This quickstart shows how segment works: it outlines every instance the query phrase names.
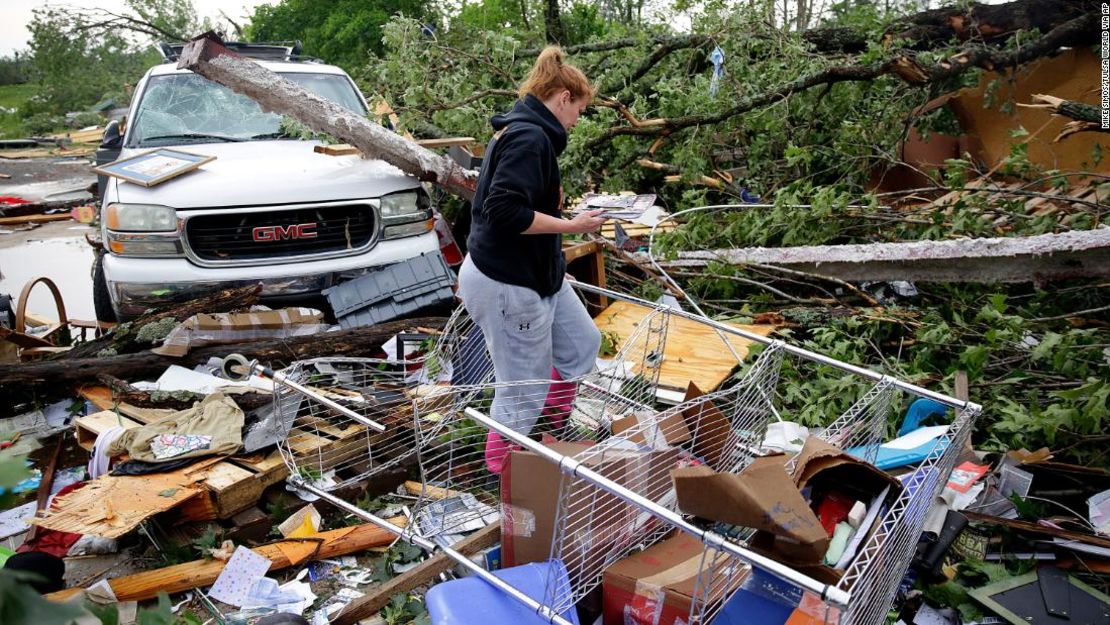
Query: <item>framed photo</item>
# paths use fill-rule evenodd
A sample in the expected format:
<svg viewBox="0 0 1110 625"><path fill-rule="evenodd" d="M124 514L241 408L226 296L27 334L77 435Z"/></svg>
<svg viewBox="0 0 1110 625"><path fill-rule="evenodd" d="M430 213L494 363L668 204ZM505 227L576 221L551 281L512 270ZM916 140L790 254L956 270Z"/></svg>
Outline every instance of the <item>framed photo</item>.
<svg viewBox="0 0 1110 625"><path fill-rule="evenodd" d="M168 148L158 148L101 166L93 169L97 173L122 179L126 181L146 187L154 186L175 177L194 170L216 158L215 156L201 155Z"/></svg>

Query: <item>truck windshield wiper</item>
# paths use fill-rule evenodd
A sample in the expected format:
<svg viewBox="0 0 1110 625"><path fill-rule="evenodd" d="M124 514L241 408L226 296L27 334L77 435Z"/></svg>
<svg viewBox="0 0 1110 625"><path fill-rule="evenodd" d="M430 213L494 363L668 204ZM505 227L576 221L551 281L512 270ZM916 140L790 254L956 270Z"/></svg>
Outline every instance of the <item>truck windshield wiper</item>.
<svg viewBox="0 0 1110 625"><path fill-rule="evenodd" d="M196 133L185 133L183 134L163 135L151 137L145 137L141 140L144 143L157 140L180 139L214 139L226 142L240 142L245 141L245 139L223 135Z"/></svg>
<svg viewBox="0 0 1110 625"><path fill-rule="evenodd" d="M270 139L285 138L296 138L286 131L277 131L275 132L263 133L250 136L250 140Z"/></svg>

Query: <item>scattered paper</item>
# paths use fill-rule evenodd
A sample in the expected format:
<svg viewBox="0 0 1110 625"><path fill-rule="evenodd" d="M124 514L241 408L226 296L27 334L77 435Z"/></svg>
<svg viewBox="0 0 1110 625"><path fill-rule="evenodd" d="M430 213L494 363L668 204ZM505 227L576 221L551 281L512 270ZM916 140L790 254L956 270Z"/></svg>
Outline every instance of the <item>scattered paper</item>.
<svg viewBox="0 0 1110 625"><path fill-rule="evenodd" d="M258 580L262 578L271 566L271 560L243 546L239 546L234 553L210 590L209 594L212 598L241 608Z"/></svg>
<svg viewBox="0 0 1110 625"><path fill-rule="evenodd" d="M330 603L323 608L323 609L328 618L336 614L352 601L363 596L363 593L347 587L343 587L334 595L330 599Z"/></svg>
<svg viewBox="0 0 1110 625"><path fill-rule="evenodd" d="M1033 474L1009 465L1004 465L1001 470L1001 474L998 487L999 491L1003 496L1008 498L1015 494L1024 499L1028 494L1033 480Z"/></svg>
<svg viewBox="0 0 1110 625"><path fill-rule="evenodd" d="M1110 534L1110 488L1089 498L1087 502L1089 510L1089 520L1094 527L1097 533Z"/></svg>
<svg viewBox="0 0 1110 625"><path fill-rule="evenodd" d="M301 615L317 598L309 584L302 581L304 570L298 578L280 585L273 578L265 577L258 579L245 598L241 607L245 609L256 608L269 608L278 612Z"/></svg>
<svg viewBox="0 0 1110 625"><path fill-rule="evenodd" d="M946 433L950 426L946 425L939 426L929 426L919 428L907 434L881 445L881 448L903 450L910 450L915 449L938 438Z"/></svg>
<svg viewBox="0 0 1110 625"><path fill-rule="evenodd" d="M650 227L653 227L670 216L666 210L659 206L652 206L646 210L637 218L632 221L635 223Z"/></svg>
<svg viewBox="0 0 1110 625"><path fill-rule="evenodd" d="M189 369L176 365L171 365L154 383L146 382L137 382L132 385L140 390L151 391L191 391L203 394L210 394L221 388L232 386L248 386L266 391L273 392L273 382L257 376L253 376L245 381L233 381Z"/></svg>
<svg viewBox="0 0 1110 625"><path fill-rule="evenodd" d="M32 502L1 512L0 513L0 538L7 538L28 531L31 527L25 522L34 516L37 507L36 502Z"/></svg>

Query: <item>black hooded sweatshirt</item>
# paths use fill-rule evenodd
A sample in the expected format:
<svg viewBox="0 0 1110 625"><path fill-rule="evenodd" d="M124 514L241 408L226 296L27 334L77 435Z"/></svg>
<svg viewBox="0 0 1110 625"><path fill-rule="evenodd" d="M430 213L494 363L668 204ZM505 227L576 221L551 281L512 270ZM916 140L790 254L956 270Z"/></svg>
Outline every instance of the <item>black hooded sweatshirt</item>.
<svg viewBox="0 0 1110 625"><path fill-rule="evenodd" d="M481 272L493 280L534 289L542 298L553 295L561 289L565 268L560 234L522 234L532 223L536 211L560 218L561 180L557 160L567 144L567 132L547 107L532 94L518 101L510 113L493 117L490 124L499 132L488 145L472 206L472 226L467 242L470 257Z"/></svg>

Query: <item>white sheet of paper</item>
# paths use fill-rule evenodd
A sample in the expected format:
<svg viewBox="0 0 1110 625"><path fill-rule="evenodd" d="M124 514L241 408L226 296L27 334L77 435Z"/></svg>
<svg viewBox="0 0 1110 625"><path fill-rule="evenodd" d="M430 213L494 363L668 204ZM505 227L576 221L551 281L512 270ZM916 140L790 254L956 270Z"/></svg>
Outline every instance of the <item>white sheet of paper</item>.
<svg viewBox="0 0 1110 625"><path fill-rule="evenodd" d="M1110 533L1110 488L1089 498L1087 502L1089 510L1089 520L1095 527L1097 531L1104 533Z"/></svg>
<svg viewBox="0 0 1110 625"><path fill-rule="evenodd" d="M652 228L669 215L666 210L659 206L652 206L643 212L640 216L633 220L634 223L641 224Z"/></svg>
<svg viewBox="0 0 1110 625"><path fill-rule="evenodd" d="M0 538L7 538L25 532L31 528L25 521L33 517L36 509L36 502L31 502L24 505L0 512Z"/></svg>
<svg viewBox="0 0 1110 625"><path fill-rule="evenodd" d="M919 428L903 436L883 444L881 447L888 449L909 450L914 449L935 439L941 436L947 432L950 426L946 425L939 426L929 426Z"/></svg>
<svg viewBox="0 0 1110 625"><path fill-rule="evenodd" d="M259 377L255 376L244 382L232 381L189 369L176 365L171 365L159 378L154 384L146 383L138 383L134 385L142 390L173 391L186 390L206 394L214 393L219 388L231 386L248 386L267 391L273 391L273 382Z"/></svg>
<svg viewBox="0 0 1110 625"><path fill-rule="evenodd" d="M262 578L271 566L271 560L243 546L239 546L229 560L209 592L211 597L220 601L236 606L241 607L258 580Z"/></svg>

